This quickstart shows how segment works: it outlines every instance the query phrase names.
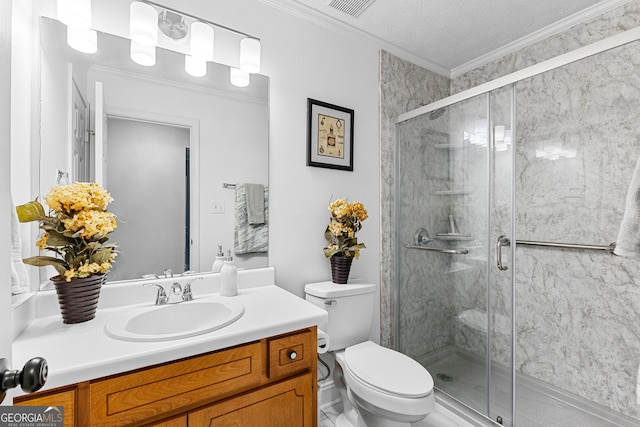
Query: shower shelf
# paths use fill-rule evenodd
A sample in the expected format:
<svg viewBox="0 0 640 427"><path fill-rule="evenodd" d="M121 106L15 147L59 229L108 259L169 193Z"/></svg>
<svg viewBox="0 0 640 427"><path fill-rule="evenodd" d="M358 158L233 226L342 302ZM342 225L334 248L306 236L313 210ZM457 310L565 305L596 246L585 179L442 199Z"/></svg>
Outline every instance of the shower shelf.
<svg viewBox="0 0 640 427"><path fill-rule="evenodd" d="M413 245L408 244L404 246L408 249L416 249L441 253L445 254L458 255L463 255L468 253L468 249L463 248L455 249L436 248L427 246Z"/></svg>
<svg viewBox="0 0 640 427"><path fill-rule="evenodd" d="M473 193L473 190L463 189L453 189L451 190L438 190L434 191L434 194L437 195L449 196L452 195L465 195Z"/></svg>

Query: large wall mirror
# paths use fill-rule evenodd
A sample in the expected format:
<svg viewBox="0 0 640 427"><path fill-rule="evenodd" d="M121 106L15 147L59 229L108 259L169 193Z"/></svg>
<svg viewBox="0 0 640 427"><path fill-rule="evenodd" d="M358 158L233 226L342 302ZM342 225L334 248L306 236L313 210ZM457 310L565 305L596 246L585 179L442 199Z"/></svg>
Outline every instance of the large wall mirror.
<svg viewBox="0 0 640 427"><path fill-rule="evenodd" d="M178 274L186 270L209 272L219 245L234 250L236 196L234 186L245 183L268 185L268 77L254 74L248 87L238 88L229 84L229 67L209 62L206 77L194 78L184 71L184 54L158 48L155 66L144 67L130 60L130 45L127 39L104 33L98 33L98 53L82 54L67 46L65 25L44 16L41 20L40 92L40 126L40 194L45 195L52 186L65 181L96 181L105 186L115 200L109 207L119 217L119 227L110 239L120 247L117 262L109 276L109 281L135 279L151 274L161 275L166 268ZM268 266L266 249L234 257L240 269ZM47 280L50 272L42 272L40 280Z"/></svg>

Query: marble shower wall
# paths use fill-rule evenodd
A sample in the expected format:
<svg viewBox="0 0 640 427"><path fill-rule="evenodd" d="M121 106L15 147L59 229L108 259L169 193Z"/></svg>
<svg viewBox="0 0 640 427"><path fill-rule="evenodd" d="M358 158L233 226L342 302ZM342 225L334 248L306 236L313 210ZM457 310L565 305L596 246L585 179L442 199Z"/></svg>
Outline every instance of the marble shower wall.
<svg viewBox="0 0 640 427"><path fill-rule="evenodd" d="M588 21L577 25L565 31L552 36L477 68L452 78L450 94L454 94L519 70L614 35L640 26L640 0L634 0Z"/></svg>
<svg viewBox="0 0 640 427"><path fill-rule="evenodd" d="M627 189L640 153L640 77L637 71L640 66L640 42L636 42L516 83L517 114L516 185L516 232L519 239L607 245L616 239L623 212ZM516 368L522 372L630 416L640 418L640 407L635 401L635 387L640 357L640 293L638 260L620 258L601 251L544 249L520 246L516 255L516 314L517 354ZM551 148L560 153L557 159L541 157L542 152Z"/></svg>
<svg viewBox="0 0 640 427"><path fill-rule="evenodd" d="M384 51L380 51L379 61L380 85L380 122L381 194L381 280L380 284L381 304L381 344L397 349L395 299L396 254L397 247L396 242L397 224L395 218L395 203L396 199L395 188L395 163L396 159L395 136L395 122L398 115L448 96L450 83L449 79L406 61ZM421 327L426 330L426 324Z"/></svg>

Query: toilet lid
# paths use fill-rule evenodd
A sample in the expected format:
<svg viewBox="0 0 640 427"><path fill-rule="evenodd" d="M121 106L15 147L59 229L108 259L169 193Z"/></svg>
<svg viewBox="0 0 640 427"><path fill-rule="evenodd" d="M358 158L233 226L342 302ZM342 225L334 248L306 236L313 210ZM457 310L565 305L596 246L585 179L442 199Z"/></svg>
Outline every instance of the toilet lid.
<svg viewBox="0 0 640 427"><path fill-rule="evenodd" d="M362 381L388 393L399 396L416 398L425 396L432 392L434 383L432 378L428 371L415 360L403 354L381 346L370 341L345 348L345 360L350 372Z"/></svg>

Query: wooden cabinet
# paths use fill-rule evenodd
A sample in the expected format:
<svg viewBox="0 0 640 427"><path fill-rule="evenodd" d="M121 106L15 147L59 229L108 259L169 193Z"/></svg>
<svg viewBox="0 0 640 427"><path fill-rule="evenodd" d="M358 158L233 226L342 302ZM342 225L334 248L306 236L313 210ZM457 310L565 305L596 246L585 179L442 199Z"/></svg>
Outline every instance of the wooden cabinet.
<svg viewBox="0 0 640 427"><path fill-rule="evenodd" d="M63 388L16 398L14 404L31 405L61 405L65 407L65 426L123 426L176 427L214 425L218 426L311 427L317 424L316 328L314 327L247 344L112 376L89 381Z"/></svg>

